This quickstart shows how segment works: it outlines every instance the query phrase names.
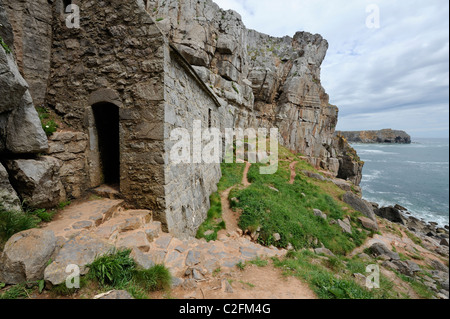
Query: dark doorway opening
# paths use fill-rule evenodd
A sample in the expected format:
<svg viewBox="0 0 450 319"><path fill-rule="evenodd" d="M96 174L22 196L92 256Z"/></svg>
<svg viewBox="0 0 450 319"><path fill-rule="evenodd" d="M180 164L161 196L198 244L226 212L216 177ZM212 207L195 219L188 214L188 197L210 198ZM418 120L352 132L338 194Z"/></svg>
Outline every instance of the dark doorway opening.
<svg viewBox="0 0 450 319"><path fill-rule="evenodd" d="M120 152L119 113L119 109L116 105L109 103L97 103L92 106L94 115L98 138L98 144L103 175L105 184L119 186L120 182Z"/></svg>

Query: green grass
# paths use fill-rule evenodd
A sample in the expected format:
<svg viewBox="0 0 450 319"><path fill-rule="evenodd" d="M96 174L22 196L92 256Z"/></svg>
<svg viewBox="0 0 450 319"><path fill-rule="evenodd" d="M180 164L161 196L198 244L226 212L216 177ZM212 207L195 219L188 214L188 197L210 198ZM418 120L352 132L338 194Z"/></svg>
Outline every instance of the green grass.
<svg viewBox="0 0 450 319"><path fill-rule="evenodd" d="M361 286L353 279L352 275L356 273L364 274L366 266L364 263L356 258L351 260L346 260L347 266L344 264L342 259L338 260L331 259L327 262L317 262L316 256L312 253L308 251L292 252L286 258L281 260L274 258L274 265L284 270L285 276L294 276L308 283L310 287L320 299L389 299L396 298L393 289L393 284L383 276L381 276L380 285L380 289L376 289L370 290Z"/></svg>
<svg viewBox="0 0 450 319"><path fill-rule="evenodd" d="M9 211L5 210L0 203L0 248L12 236L17 233L23 231L33 228L37 227L40 221L40 219L32 214L28 213Z"/></svg>
<svg viewBox="0 0 450 319"><path fill-rule="evenodd" d="M259 267L266 267L268 265L268 261L266 260L259 259L261 258L259 257L256 258L248 262L250 264L255 265Z"/></svg>
<svg viewBox="0 0 450 319"><path fill-rule="evenodd" d="M217 235L219 231L226 228L225 222L222 219L222 208L221 199L219 193L224 191L232 186L240 184L242 180L242 175L245 168L245 164L224 164L221 165L222 177L218 185L218 191L214 193L210 196L210 200L211 206L207 214L207 218L198 229L196 238L204 238L208 241L212 241L217 240ZM212 232L210 235L204 235L208 231Z"/></svg>
<svg viewBox="0 0 450 319"><path fill-rule="evenodd" d="M260 175L259 170L260 164L253 164L247 177L252 185L244 190L236 188L230 193L230 198L235 197L239 200L231 203L234 208L241 209L242 213L239 225L243 230L253 231L260 228L260 236L258 240L261 244L285 248L291 243L296 249L309 248L316 248L314 242L316 238L336 254L346 254L363 243L367 236L364 232L359 232L355 226L352 234L344 234L337 225L330 225L329 222L319 217L314 216L313 209L319 209L328 215L328 219L343 219L345 215L341 205L318 186L312 183L299 172L305 166L304 162L300 162L297 167L297 174L293 186L288 183L290 175L289 162L280 162L278 172L272 175ZM281 241L275 241L273 236L276 232L281 235ZM268 192L268 186L275 187L280 192Z"/></svg>
<svg viewBox="0 0 450 319"><path fill-rule="evenodd" d="M52 134L56 132L59 126L51 116L47 109L46 109L42 107L37 107L36 109L38 113L39 117L41 121L42 127L47 136L51 136Z"/></svg>
<svg viewBox="0 0 450 319"><path fill-rule="evenodd" d="M96 282L104 289L122 289L128 291L135 299L148 299L148 292L154 291L167 290L170 288L172 278L168 269L162 265L156 265L146 270L137 268L135 261L130 256L130 250L124 250L120 251L113 251L112 253L96 258L92 264L88 265L89 269L87 279Z"/></svg>
<svg viewBox="0 0 450 319"><path fill-rule="evenodd" d="M434 293L425 285L423 283L420 279L416 278L414 278L395 272L400 279L409 284L416 294L420 297L426 299L432 299L434 295Z"/></svg>
<svg viewBox="0 0 450 319"><path fill-rule="evenodd" d="M15 299L25 299L29 298L30 289L27 289L25 284L20 284L11 287L4 292L0 294L0 300L5 299L10 299L8 300Z"/></svg>
<svg viewBox="0 0 450 319"><path fill-rule="evenodd" d="M409 231L407 230L405 230L406 235L417 245L421 245L422 244L422 240Z"/></svg>

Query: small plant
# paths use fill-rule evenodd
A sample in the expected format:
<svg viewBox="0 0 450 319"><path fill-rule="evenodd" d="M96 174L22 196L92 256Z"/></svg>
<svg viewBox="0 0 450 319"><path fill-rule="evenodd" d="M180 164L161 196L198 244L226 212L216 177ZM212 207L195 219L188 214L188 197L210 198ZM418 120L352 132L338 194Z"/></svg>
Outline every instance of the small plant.
<svg viewBox="0 0 450 319"><path fill-rule="evenodd" d="M41 121L42 127L47 136L51 136L52 134L56 132L59 126L58 125L50 116L50 114L47 109L46 109L42 107L37 107L36 109L38 113L39 117Z"/></svg>
<svg viewBox="0 0 450 319"><path fill-rule="evenodd" d="M96 280L103 286L111 286L115 287L126 284L131 281L133 272L135 268L135 261L129 256L132 250L117 251L119 252L112 251L112 253L95 259L94 262L87 266L89 269L88 278Z"/></svg>
<svg viewBox="0 0 450 319"><path fill-rule="evenodd" d="M156 21L159 22L165 19L163 18L157 18Z"/></svg>
<svg viewBox="0 0 450 319"><path fill-rule="evenodd" d="M156 265L151 268L147 270L139 270L134 272L133 276L133 280L136 285L140 285L143 288L148 291L155 291L166 290L170 288L171 284L171 280L172 280L170 272L164 265Z"/></svg>
<svg viewBox="0 0 450 319"><path fill-rule="evenodd" d="M232 85L232 86L235 92L238 94L240 93L238 89L237 88L233 82Z"/></svg>
<svg viewBox="0 0 450 319"><path fill-rule="evenodd" d="M257 266L258 267L266 267L268 265L268 261L267 260L263 260L258 257L254 259L250 261L249 262L249 263Z"/></svg>
<svg viewBox="0 0 450 319"><path fill-rule="evenodd" d="M20 284L11 287L2 294L0 294L0 300L3 299L25 299L29 298L29 294L25 284Z"/></svg>
<svg viewBox="0 0 450 319"><path fill-rule="evenodd" d="M127 290L135 299L147 299L147 292L152 291L166 290L170 288L172 280L170 272L164 265L156 265L151 268L146 270L138 269L135 262L130 256L131 250L123 250L121 251L112 251L110 254L96 258L92 264L88 265L89 269L87 279L98 282L100 286L106 289L120 289Z"/></svg>
<svg viewBox="0 0 450 319"><path fill-rule="evenodd" d="M0 39L0 44L8 55L9 54L11 53L11 49L9 47L4 41L1 36Z"/></svg>
<svg viewBox="0 0 450 319"><path fill-rule="evenodd" d="M221 268L220 267L218 268L213 271L213 277L215 277L219 275L221 271Z"/></svg>
<svg viewBox="0 0 450 319"><path fill-rule="evenodd" d="M37 226L40 220L35 216L31 214L27 213L11 211L6 211L0 203L0 243L5 242L15 234L19 232L33 228Z"/></svg>
<svg viewBox="0 0 450 319"><path fill-rule="evenodd" d="M237 264L236 265L236 266L239 270L244 271L246 266L246 264L241 261Z"/></svg>

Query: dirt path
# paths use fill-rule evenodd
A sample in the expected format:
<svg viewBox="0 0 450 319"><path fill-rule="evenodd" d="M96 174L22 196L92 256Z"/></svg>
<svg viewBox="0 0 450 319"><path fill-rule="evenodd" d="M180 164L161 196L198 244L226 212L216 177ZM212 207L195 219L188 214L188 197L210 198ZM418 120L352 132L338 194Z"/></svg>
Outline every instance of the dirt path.
<svg viewBox="0 0 450 319"><path fill-rule="evenodd" d="M247 266L244 271L237 271L230 274L221 274L207 282L199 283L196 291L187 291L181 288L176 289L172 291L171 297L185 299L267 299L317 299L316 295L306 284L294 277L284 277L281 270L274 267L271 262L267 267L258 267L254 265ZM232 291L225 291L225 286L227 280L231 285Z"/></svg>
<svg viewBox="0 0 450 319"><path fill-rule="evenodd" d="M295 167L298 162L296 161L295 161L291 163L289 167L290 168L291 174L289 184L293 185L295 180L296 174Z"/></svg>
<svg viewBox="0 0 450 319"><path fill-rule="evenodd" d="M251 166L251 163L246 162L246 166L243 173L242 183L245 188L249 187L251 184L248 180L248 173Z"/></svg>
<svg viewBox="0 0 450 319"><path fill-rule="evenodd" d="M238 222L240 217L240 213L232 210L230 205L229 196L231 191L236 185L227 189L220 194L222 207L222 217L226 225L226 229L219 232L219 236L222 234L231 234L239 230ZM244 188L250 187L251 183L249 183L247 175L249 170L251 166L251 163L246 162L246 166L244 170L242 179L241 183Z"/></svg>

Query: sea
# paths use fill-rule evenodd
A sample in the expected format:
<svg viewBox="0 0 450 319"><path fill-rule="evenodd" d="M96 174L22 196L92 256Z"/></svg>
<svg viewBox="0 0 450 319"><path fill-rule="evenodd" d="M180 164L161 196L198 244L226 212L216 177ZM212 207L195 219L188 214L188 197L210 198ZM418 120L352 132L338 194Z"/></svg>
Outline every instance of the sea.
<svg viewBox="0 0 450 319"><path fill-rule="evenodd" d="M369 201L378 203L383 207L398 204L407 208L413 216L428 222L435 222L442 226L449 225L449 139L413 138L412 144L351 144L365 163L361 185L363 192L363 198Z"/></svg>

